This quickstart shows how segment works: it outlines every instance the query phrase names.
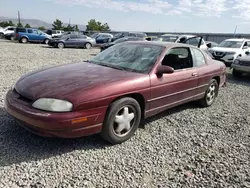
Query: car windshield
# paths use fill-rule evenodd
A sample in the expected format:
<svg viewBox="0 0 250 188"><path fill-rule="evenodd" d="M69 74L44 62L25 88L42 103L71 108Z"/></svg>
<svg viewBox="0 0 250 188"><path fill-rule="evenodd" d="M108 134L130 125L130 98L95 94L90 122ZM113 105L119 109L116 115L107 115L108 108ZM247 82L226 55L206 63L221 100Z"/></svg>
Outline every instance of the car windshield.
<svg viewBox="0 0 250 188"><path fill-rule="evenodd" d="M118 38L122 36L124 34L122 33L118 33L113 36L116 38Z"/></svg>
<svg viewBox="0 0 250 188"><path fill-rule="evenodd" d="M70 38L70 34L66 34L68 35L64 35L60 38L62 39L65 39Z"/></svg>
<svg viewBox="0 0 250 188"><path fill-rule="evenodd" d="M100 33L95 33L89 37L93 38L96 38L99 34Z"/></svg>
<svg viewBox="0 0 250 188"><path fill-rule="evenodd" d="M117 69L122 70L133 72L144 73L149 73L149 72L153 66L157 58L161 53L163 51L164 47L161 46L140 44L136 43L120 43L109 48L100 53L90 60L91 63L97 64Z"/></svg>
<svg viewBox="0 0 250 188"><path fill-rule="evenodd" d="M244 41L233 41L225 40L227 41L222 41L218 46L218 47L231 48L240 48L242 46L243 42Z"/></svg>
<svg viewBox="0 0 250 188"><path fill-rule="evenodd" d="M169 42L175 42L178 38L178 36L161 36L162 40L162 41Z"/></svg>

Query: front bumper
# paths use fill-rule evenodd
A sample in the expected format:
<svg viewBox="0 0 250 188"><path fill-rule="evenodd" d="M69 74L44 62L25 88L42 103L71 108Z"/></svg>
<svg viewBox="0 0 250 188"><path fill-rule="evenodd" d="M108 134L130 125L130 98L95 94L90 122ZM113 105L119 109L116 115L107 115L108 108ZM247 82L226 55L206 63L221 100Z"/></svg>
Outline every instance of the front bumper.
<svg viewBox="0 0 250 188"><path fill-rule="evenodd" d="M19 95L11 90L6 93L4 105L7 112L12 116L21 122L21 126L36 134L41 136L56 137L71 138L91 135L93 134L100 133L102 129L102 124L107 107L103 107L95 109L90 110L60 113L47 112L33 108L30 103L24 100L20 99Z"/></svg>
<svg viewBox="0 0 250 188"><path fill-rule="evenodd" d="M232 64L231 67L232 68L236 70L237 71L245 73L250 73L250 66L246 66L234 64Z"/></svg>

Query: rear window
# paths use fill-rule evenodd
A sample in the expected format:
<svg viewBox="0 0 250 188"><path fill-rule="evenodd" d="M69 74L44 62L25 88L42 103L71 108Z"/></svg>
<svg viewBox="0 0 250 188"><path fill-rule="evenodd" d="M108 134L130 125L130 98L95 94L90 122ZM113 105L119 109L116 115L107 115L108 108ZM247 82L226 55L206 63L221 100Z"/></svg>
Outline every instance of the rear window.
<svg viewBox="0 0 250 188"><path fill-rule="evenodd" d="M16 28L16 33L21 32L26 32L26 29L24 28Z"/></svg>

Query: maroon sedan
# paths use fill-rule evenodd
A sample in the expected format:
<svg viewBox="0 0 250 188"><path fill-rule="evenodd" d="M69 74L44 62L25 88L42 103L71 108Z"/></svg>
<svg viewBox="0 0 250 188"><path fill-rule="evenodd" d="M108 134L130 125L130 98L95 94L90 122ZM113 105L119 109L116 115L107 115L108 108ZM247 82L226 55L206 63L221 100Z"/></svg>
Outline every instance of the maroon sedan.
<svg viewBox="0 0 250 188"><path fill-rule="evenodd" d="M99 133L108 141L114 144L124 142L132 136L138 127L139 123L147 117L152 116L169 108L191 101L198 101L205 106L211 106L218 94L219 88L225 84L226 76L225 72L226 68L224 64L218 61L213 60L208 54L193 46L177 43L168 43L143 41L145 42L127 42L115 45L98 54L91 61L64 65L33 72L20 78L15 85L15 87L6 94L5 105L7 112L22 122L23 126L36 134L44 136L52 136L68 138L84 136Z"/></svg>

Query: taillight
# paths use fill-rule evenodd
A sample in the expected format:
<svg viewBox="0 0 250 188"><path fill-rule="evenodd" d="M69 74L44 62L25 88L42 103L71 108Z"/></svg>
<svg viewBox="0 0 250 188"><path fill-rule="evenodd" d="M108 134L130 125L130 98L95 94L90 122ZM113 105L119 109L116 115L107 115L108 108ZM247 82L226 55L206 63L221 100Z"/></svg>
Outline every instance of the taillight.
<svg viewBox="0 0 250 188"><path fill-rule="evenodd" d="M20 35L17 33L16 36L17 37Z"/></svg>

